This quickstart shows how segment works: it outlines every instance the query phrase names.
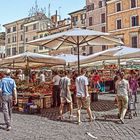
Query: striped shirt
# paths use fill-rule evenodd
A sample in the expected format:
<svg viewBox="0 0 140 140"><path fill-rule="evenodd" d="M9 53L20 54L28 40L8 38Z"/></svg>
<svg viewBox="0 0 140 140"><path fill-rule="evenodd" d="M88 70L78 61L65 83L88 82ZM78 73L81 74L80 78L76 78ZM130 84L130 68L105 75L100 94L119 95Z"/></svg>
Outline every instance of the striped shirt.
<svg viewBox="0 0 140 140"><path fill-rule="evenodd" d="M67 97L69 93L68 92L68 86L71 85L70 78L69 79L66 75L64 78L63 76L60 80L60 91L61 89L60 96L63 97Z"/></svg>

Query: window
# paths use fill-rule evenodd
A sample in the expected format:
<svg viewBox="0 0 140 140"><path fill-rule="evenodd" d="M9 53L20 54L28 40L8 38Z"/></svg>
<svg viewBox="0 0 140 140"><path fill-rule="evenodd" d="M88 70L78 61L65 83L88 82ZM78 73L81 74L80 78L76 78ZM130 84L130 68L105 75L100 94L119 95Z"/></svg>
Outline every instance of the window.
<svg viewBox="0 0 140 140"><path fill-rule="evenodd" d="M131 39L131 44L132 48L137 48L138 46L138 36L136 35L137 36L132 36Z"/></svg>
<svg viewBox="0 0 140 140"><path fill-rule="evenodd" d="M77 47L74 47L74 52L77 52Z"/></svg>
<svg viewBox="0 0 140 140"><path fill-rule="evenodd" d="M10 43L10 38L8 38L8 43Z"/></svg>
<svg viewBox="0 0 140 140"><path fill-rule="evenodd" d="M26 26L25 31L28 32L28 26Z"/></svg>
<svg viewBox="0 0 140 140"><path fill-rule="evenodd" d="M14 37L12 37L12 42L14 42Z"/></svg>
<svg viewBox="0 0 140 140"><path fill-rule="evenodd" d="M87 4L86 9L87 12L90 11L90 5L88 5Z"/></svg>
<svg viewBox="0 0 140 140"><path fill-rule="evenodd" d="M20 38L21 41L23 41L23 35L21 35Z"/></svg>
<svg viewBox="0 0 140 140"><path fill-rule="evenodd" d="M89 54L93 54L93 47L89 47Z"/></svg>
<svg viewBox="0 0 140 140"><path fill-rule="evenodd" d="M6 51L7 56L10 56L11 52L11 49L9 47Z"/></svg>
<svg viewBox="0 0 140 140"><path fill-rule="evenodd" d="M43 34L40 34L40 38L44 37L43 36Z"/></svg>
<svg viewBox="0 0 140 140"><path fill-rule="evenodd" d="M86 19L84 17L86 16L83 14L81 14L81 20Z"/></svg>
<svg viewBox="0 0 140 140"><path fill-rule="evenodd" d="M24 52L24 45L23 47L19 47L19 52L20 54Z"/></svg>
<svg viewBox="0 0 140 140"><path fill-rule="evenodd" d="M16 48L12 48L12 55L16 55Z"/></svg>
<svg viewBox="0 0 140 140"><path fill-rule="evenodd" d="M121 23L121 19L118 19L117 22L117 29L121 29L122 27Z"/></svg>
<svg viewBox="0 0 140 140"><path fill-rule="evenodd" d="M106 32L105 26L102 26L102 27L101 31L104 32Z"/></svg>
<svg viewBox="0 0 140 140"><path fill-rule="evenodd" d="M39 50L43 50L43 46L39 46Z"/></svg>
<svg viewBox="0 0 140 140"><path fill-rule="evenodd" d="M89 26L92 26L92 17L89 17Z"/></svg>
<svg viewBox="0 0 140 140"><path fill-rule="evenodd" d="M20 25L20 29L23 30L23 25Z"/></svg>
<svg viewBox="0 0 140 140"><path fill-rule="evenodd" d="M85 51L86 49L85 45L84 47L83 45L82 50Z"/></svg>
<svg viewBox="0 0 140 140"><path fill-rule="evenodd" d="M102 51L106 50L106 46L104 45L102 45Z"/></svg>
<svg viewBox="0 0 140 140"><path fill-rule="evenodd" d="M78 17L79 16L75 16L74 18L73 16L73 25L76 26L77 25Z"/></svg>
<svg viewBox="0 0 140 140"><path fill-rule="evenodd" d="M94 2L91 6L91 10L94 10Z"/></svg>
<svg viewBox="0 0 140 140"><path fill-rule="evenodd" d="M33 40L37 39L37 36L33 36Z"/></svg>
<svg viewBox="0 0 140 140"><path fill-rule="evenodd" d="M9 27L7 30L7 33L10 33L11 31L11 29Z"/></svg>
<svg viewBox="0 0 140 140"><path fill-rule="evenodd" d="M36 30L36 24L33 24L33 30Z"/></svg>
<svg viewBox="0 0 140 140"><path fill-rule="evenodd" d="M12 38L12 42L16 42L16 36L13 36Z"/></svg>
<svg viewBox="0 0 140 140"><path fill-rule="evenodd" d="M135 8L136 6L136 0L131 0L131 8Z"/></svg>
<svg viewBox="0 0 140 140"><path fill-rule="evenodd" d="M103 7L102 6L102 1L99 1L99 8Z"/></svg>
<svg viewBox="0 0 140 140"><path fill-rule="evenodd" d="M101 23L105 23L105 13L104 13L102 14L101 15Z"/></svg>
<svg viewBox="0 0 140 140"><path fill-rule="evenodd" d="M14 33L16 31L16 27L14 25L13 30Z"/></svg>
<svg viewBox="0 0 140 140"><path fill-rule="evenodd" d="M132 16L131 19L131 25L134 26L138 26L139 22L138 24L138 16Z"/></svg>
<svg viewBox="0 0 140 140"><path fill-rule="evenodd" d="M38 51L35 49L32 51L35 53Z"/></svg>
<svg viewBox="0 0 140 140"><path fill-rule="evenodd" d="M116 3L116 10L117 12L121 11L121 3L119 2L120 3Z"/></svg>
<svg viewBox="0 0 140 140"><path fill-rule="evenodd" d="M46 32L44 35L44 37L48 35Z"/></svg>
<svg viewBox="0 0 140 140"><path fill-rule="evenodd" d="M28 38L26 38L26 42L28 42Z"/></svg>

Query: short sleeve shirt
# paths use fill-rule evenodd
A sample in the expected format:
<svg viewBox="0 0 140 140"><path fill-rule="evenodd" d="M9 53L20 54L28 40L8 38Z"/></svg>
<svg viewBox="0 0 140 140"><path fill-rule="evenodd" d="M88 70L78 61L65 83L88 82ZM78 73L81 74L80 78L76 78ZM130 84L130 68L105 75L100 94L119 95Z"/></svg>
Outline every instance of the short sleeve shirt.
<svg viewBox="0 0 140 140"><path fill-rule="evenodd" d="M40 82L45 82L45 76L46 75L42 74L40 76Z"/></svg>
<svg viewBox="0 0 140 140"><path fill-rule="evenodd" d="M58 75L57 75L53 77L53 81L54 85L59 85L59 84L61 77Z"/></svg>
<svg viewBox="0 0 140 140"><path fill-rule="evenodd" d="M67 97L68 93L69 94L67 89L69 88L67 87L71 85L70 79L67 77L62 77L60 81L60 87L61 91L60 94L61 97Z"/></svg>
<svg viewBox="0 0 140 140"><path fill-rule="evenodd" d="M79 97L85 97L85 92L88 97L89 95L89 93L86 93L86 88L85 87L89 84L88 79L86 76L82 75L83 76L78 76L76 79L76 96Z"/></svg>
<svg viewBox="0 0 140 140"><path fill-rule="evenodd" d="M13 79L9 77L6 77L2 79L0 83L0 88L2 91L2 95L12 95L14 90L15 87L16 89L16 85L14 79Z"/></svg>
<svg viewBox="0 0 140 140"><path fill-rule="evenodd" d="M117 81L116 85L117 95L126 96L128 95L128 90L129 84L127 80L124 79L120 81Z"/></svg>

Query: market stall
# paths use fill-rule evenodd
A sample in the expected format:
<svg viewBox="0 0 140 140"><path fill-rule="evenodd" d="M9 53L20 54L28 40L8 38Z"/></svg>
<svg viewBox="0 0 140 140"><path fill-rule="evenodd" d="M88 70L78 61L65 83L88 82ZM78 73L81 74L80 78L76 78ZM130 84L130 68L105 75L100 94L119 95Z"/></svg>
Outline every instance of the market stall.
<svg viewBox="0 0 140 140"><path fill-rule="evenodd" d="M66 63L65 60L56 57L54 58L53 56L38 54L29 52L25 52L25 53L17 55L10 57L5 58L2 60L1 61L0 66L3 67L16 69L17 70L12 73L12 77L16 80L18 95L18 105L14 108L17 109L20 111L27 112L38 112L43 108L47 108L51 107L52 103L52 86L50 81L48 82L42 82L44 83L36 82L35 84L34 80L30 80L32 76L31 77L32 72L31 74L32 69L46 67L51 67L57 65L63 65L63 67ZM22 69L23 73L21 73L26 75L24 76L28 78L23 80L19 79L18 76L19 75L17 71L19 70L18 68Z"/></svg>

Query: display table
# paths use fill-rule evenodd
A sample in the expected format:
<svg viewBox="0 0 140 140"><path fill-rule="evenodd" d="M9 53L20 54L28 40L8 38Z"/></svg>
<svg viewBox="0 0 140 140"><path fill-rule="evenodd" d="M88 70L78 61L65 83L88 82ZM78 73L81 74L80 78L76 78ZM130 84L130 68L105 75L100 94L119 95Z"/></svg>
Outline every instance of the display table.
<svg viewBox="0 0 140 140"><path fill-rule="evenodd" d="M21 93L23 94L18 94L18 111L25 112L31 112L29 111L31 106L31 110L33 110L36 105L36 110L38 110L38 113L40 109L46 108L50 108L52 105L52 96L51 94L45 95L44 95L37 93L32 93L34 94L28 93Z"/></svg>

